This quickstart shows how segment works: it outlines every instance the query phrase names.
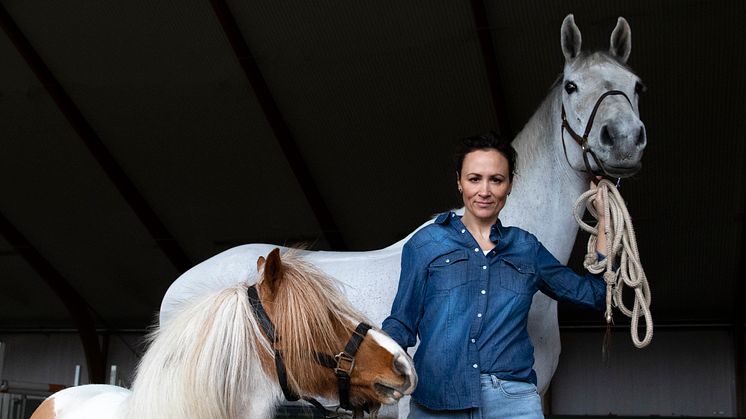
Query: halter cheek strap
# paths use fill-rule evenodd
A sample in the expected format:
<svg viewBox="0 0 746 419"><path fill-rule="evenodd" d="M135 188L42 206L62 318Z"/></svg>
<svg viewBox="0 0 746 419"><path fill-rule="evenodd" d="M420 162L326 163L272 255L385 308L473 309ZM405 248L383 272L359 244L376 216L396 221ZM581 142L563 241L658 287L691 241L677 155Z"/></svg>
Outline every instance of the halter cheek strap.
<svg viewBox="0 0 746 419"><path fill-rule="evenodd" d="M256 286L250 286L247 291L252 310L257 317L261 327L267 337L273 343L275 364L278 380L285 398L289 401L297 401L300 397L290 387L288 383L287 371L283 359L279 350L275 346L277 340L274 327L265 310L259 298Z"/></svg>
<svg viewBox="0 0 746 419"><path fill-rule="evenodd" d="M587 172L597 176L604 174L610 176L601 162L588 144L588 137L593 126L596 114L598 109L605 98L612 95L622 95L632 107L631 101L624 92L617 90L611 90L602 94L598 99L595 104L588 121L583 136L578 135L572 128L567 121L566 116L566 112L563 103L561 108L562 128L562 143L566 159L569 163L564 137L564 131L566 130L581 148L585 166ZM589 153L592 158L601 172L597 172L591 168L588 157Z"/></svg>
<svg viewBox="0 0 746 419"><path fill-rule="evenodd" d="M316 352L315 356L318 364L333 369L337 378L338 384L340 407L347 410L353 409L350 403L351 376L355 363L355 356L368 331L373 327L362 322L357 325L355 330L350 337L343 351L334 356L322 353ZM248 296L253 312L257 317L260 325L268 339L275 345L278 340L272 323L258 296L256 285L252 285L247 291ZM278 380L284 395L288 401L298 401L301 397L291 389L288 383L287 372L281 353L278 349L274 347L275 364ZM302 398L324 412L326 417L329 412L316 400L310 397Z"/></svg>

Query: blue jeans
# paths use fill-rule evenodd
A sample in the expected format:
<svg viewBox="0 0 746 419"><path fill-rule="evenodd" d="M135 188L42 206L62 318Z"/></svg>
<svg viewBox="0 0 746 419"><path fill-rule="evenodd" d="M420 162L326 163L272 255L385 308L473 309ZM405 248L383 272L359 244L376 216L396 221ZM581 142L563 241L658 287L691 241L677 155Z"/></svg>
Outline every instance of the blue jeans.
<svg viewBox="0 0 746 419"><path fill-rule="evenodd" d="M481 392L481 407L462 410L432 410L418 404L411 398L409 419L447 418L452 419L501 419L508 418L535 419L544 418L543 414L540 397L534 384L523 382L501 380L493 375L487 374L480 374Z"/></svg>

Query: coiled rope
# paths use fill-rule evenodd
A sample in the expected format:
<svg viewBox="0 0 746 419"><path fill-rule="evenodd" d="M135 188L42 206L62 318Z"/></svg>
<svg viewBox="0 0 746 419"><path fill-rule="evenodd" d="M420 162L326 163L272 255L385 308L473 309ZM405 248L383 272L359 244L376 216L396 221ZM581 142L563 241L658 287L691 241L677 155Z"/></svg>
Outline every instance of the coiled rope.
<svg viewBox="0 0 746 419"><path fill-rule="evenodd" d="M608 180L602 178L596 187L593 186L579 197L573 207L573 213L580 228L590 233L584 265L590 273L603 273L606 286L606 308L605 317L608 328L613 323L612 306L616 307L625 315L631 318L630 332L633 343L637 348L643 348L651 342L653 335L653 322L650 309L651 294L648 282L640 261L634 230L625 204L616 186ZM593 203L597 190L603 195L603 210L605 222L604 229L606 237L606 259L599 261L596 253L597 228L586 223L581 219L583 212L579 210L583 203L593 217L599 219ZM622 296L625 285L634 291L634 301L631 311L624 303ZM645 336L640 340L638 326L640 316L645 318ZM619 260L618 269L614 269L616 260Z"/></svg>

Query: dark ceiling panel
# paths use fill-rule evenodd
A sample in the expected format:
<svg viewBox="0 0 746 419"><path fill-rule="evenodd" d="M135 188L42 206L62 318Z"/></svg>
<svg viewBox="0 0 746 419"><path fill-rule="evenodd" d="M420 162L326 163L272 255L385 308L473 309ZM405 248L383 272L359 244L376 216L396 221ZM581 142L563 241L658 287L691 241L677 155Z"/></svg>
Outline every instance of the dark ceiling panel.
<svg viewBox="0 0 746 419"><path fill-rule="evenodd" d="M109 151L56 78L4 8L0 4L0 25L8 37L34 73L41 84L81 139L122 196L149 232L155 241L178 271L185 272L192 264L186 254L163 224Z"/></svg>
<svg viewBox="0 0 746 419"><path fill-rule="evenodd" d="M211 8L208 1L47 2L11 0L2 2L135 185L193 260L202 260L229 246L254 242L286 243L303 240L328 249L320 227ZM350 248L363 250L385 246L404 236L433 213L459 205L450 158L454 139L496 127L489 83L469 2L325 1L311 3L259 0L229 3L287 126ZM732 298L742 256L746 151L746 113L745 2L736 1L643 1L529 0L521 3L484 1L509 122L515 131L524 125L563 67L558 28L566 13L574 12L586 46L605 48L618 15L627 16L634 36L630 64L649 86L640 105L649 140L642 172L621 187L636 226L642 257L653 291L653 314L661 322L731 322L735 316ZM0 179L4 179L0 210L106 319L115 325L143 326L177 274L70 127L7 39L0 39ZM10 271L0 275L5 290L32 272L15 256L5 256ZM37 276L18 286L19 299L27 302ZM0 305L0 318L22 318L28 311L4 314L20 304ZM55 309L39 308L37 320L54 316ZM562 313L564 319L583 321L583 315Z"/></svg>
<svg viewBox="0 0 746 419"><path fill-rule="evenodd" d="M327 246L319 227L275 139L208 2L197 1L170 3L139 2L121 3L50 3L43 9L21 2L9 9L129 176L187 252L196 261L209 257L231 244L258 241L285 242L303 240Z"/></svg>
<svg viewBox="0 0 746 419"><path fill-rule="evenodd" d="M446 1L433 3L387 2L344 2L287 3L270 1L231 2L231 6L272 92L325 198L335 210L335 215L352 248L362 250L382 247L402 238L434 213L457 205L450 155L456 138L488 130L496 125L479 45L469 4ZM372 221L389 219L393 211L398 222Z"/></svg>

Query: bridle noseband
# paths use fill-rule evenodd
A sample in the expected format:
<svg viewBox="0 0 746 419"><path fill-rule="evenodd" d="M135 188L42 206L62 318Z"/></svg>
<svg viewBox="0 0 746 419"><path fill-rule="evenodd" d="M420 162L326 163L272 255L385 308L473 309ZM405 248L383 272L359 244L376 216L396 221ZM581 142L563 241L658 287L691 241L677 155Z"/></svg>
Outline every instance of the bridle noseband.
<svg viewBox="0 0 746 419"><path fill-rule="evenodd" d="M343 351L333 356L322 353L315 353L316 362L321 365L334 370L338 383L340 407L347 410L354 409L350 404L351 375L355 365L355 356L367 333L373 326L360 322L347 342ZM268 339L272 342L274 351L275 365L279 383L285 397L289 401L298 401L301 397L288 386L287 372L281 351L275 347L278 339L273 325L259 298L256 284L249 287L247 291L252 310L258 320L261 327ZM302 398L321 410L326 414L330 413L315 399L303 396Z"/></svg>
<svg viewBox="0 0 746 419"><path fill-rule="evenodd" d="M566 118L565 108L563 102L561 107L562 129L562 143L566 159L569 163L564 137L564 131L567 130L572 137L581 147L583 158L587 171L595 176L606 175L612 177L606 170L602 163L597 157L588 144L588 137L593 126L593 123L598 109L605 98L614 95L621 95L633 106L631 101L625 93L619 90L611 90L602 94L598 99L595 104L586 126L583 136L578 135L570 126ZM591 168L588 157L589 153L601 171L600 173Z"/></svg>

